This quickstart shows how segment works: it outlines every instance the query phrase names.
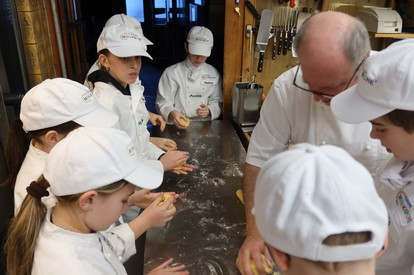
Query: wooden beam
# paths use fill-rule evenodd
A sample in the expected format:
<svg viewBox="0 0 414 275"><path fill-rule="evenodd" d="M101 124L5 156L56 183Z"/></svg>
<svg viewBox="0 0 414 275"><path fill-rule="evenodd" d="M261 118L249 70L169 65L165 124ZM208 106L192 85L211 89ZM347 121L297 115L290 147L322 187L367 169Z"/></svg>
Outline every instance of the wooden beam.
<svg viewBox="0 0 414 275"><path fill-rule="evenodd" d="M44 1L46 13L46 19L48 23L48 28L50 40L51 47L51 51L53 58L54 67L55 73L55 77L63 77L62 69L62 65L60 61L59 52L56 34L52 8L50 1L51 0L48 0Z"/></svg>
<svg viewBox="0 0 414 275"><path fill-rule="evenodd" d="M323 0L322 5L322 11L328 11L329 9L330 0Z"/></svg>
<svg viewBox="0 0 414 275"><path fill-rule="evenodd" d="M237 81L237 77L241 75L242 55L242 47L244 35L244 8L245 4L244 0L242 0L237 5L235 0L227 0L225 4L224 48L223 67L223 118L228 120L232 105L232 97L233 83ZM240 16L236 11L237 6L239 8Z"/></svg>

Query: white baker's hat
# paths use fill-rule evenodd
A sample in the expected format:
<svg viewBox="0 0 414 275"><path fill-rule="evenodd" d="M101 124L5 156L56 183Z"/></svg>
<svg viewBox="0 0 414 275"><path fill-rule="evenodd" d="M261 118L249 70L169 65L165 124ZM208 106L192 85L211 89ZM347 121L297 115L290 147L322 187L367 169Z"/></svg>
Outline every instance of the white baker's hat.
<svg viewBox="0 0 414 275"><path fill-rule="evenodd" d="M187 36L188 47L190 54L197 55L205 56L209 57L211 53L211 50L213 46L213 35L211 31L207 28L199 26L195 26L190 29L190 30Z"/></svg>
<svg viewBox="0 0 414 275"><path fill-rule="evenodd" d="M332 111L337 118L348 123L358 123L371 120L382 116L396 109L414 111L414 69L413 65L414 61L414 39L407 39L392 44L387 48L368 58L362 73L357 84L334 97L331 102Z"/></svg>
<svg viewBox="0 0 414 275"><path fill-rule="evenodd" d="M152 160L145 160L139 159L133 143L129 137L125 132L112 128L81 127L71 132L68 136L53 147L47 158L45 169L43 173L46 180L49 182L52 193L56 196L61 196L81 193L108 185L123 179L138 187L152 189L157 188L162 183L163 173L158 161Z"/></svg>
<svg viewBox="0 0 414 275"><path fill-rule="evenodd" d="M130 26L126 25L115 24L104 28L98 39L97 44L97 50L98 54L102 49L107 49L116 56L120 57L143 56L147 57L151 59L153 58L147 53L147 47L144 42L144 38L142 34L134 28Z"/></svg>
<svg viewBox="0 0 414 275"><path fill-rule="evenodd" d="M23 98L21 104L20 118L23 123L23 128L26 132L43 129L55 126L71 121L73 121L83 126L89 126L112 127L118 120L118 116L100 105L87 87L77 82L63 78L54 78L45 80L28 91Z"/></svg>
<svg viewBox="0 0 414 275"><path fill-rule="evenodd" d="M294 256L314 261L339 262L374 258L375 254L380 251L384 244L386 237L388 225L388 218L386 206L377 193L370 173L344 150L338 147L327 145L319 147L304 143L295 145L289 150L276 155L266 162L258 175L254 197L254 212L258 229L265 241L281 251ZM342 245L335 246L323 244L324 239L331 235L340 234L346 232L371 232L372 239L366 243Z"/></svg>
<svg viewBox="0 0 414 275"><path fill-rule="evenodd" d="M144 43L146 45L153 45L153 43L148 39L144 36L142 27L140 22L135 18L134 17L123 14L116 14L114 15L108 19L104 27L108 27L108 26L117 24L126 25L132 26L134 28L139 32L142 34Z"/></svg>

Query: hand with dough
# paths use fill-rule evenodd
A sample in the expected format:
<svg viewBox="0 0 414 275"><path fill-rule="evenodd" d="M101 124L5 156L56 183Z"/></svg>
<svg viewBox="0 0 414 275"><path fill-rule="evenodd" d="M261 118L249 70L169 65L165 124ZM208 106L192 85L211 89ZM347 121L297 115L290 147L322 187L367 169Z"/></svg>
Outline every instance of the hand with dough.
<svg viewBox="0 0 414 275"><path fill-rule="evenodd" d="M165 171L170 171L177 174L187 174L187 172L189 172L193 170L194 166L186 163L189 157L189 153L187 152L175 150L174 151L174 148L169 150L160 158L161 163L163 164L164 170ZM182 166L178 169L177 170L177 166L181 165L182 163Z"/></svg>
<svg viewBox="0 0 414 275"><path fill-rule="evenodd" d="M172 219L176 211L176 209L173 205L170 209L170 207L173 203L175 199L172 195L165 201L163 205L159 206L158 204L163 200L165 194L160 193L156 199L134 220L132 222L136 220L140 220L142 224L145 224L148 228L155 227L162 227L168 222Z"/></svg>
<svg viewBox="0 0 414 275"><path fill-rule="evenodd" d="M167 151L172 148L176 148L177 145L176 144L173 140L166 138L154 137L150 137L150 142L157 146L159 148L166 152Z"/></svg>
<svg viewBox="0 0 414 275"><path fill-rule="evenodd" d="M135 191L128 199L128 204L131 206L136 206L140 208L145 208L149 206L159 195L161 193L154 193L149 191L151 190L147 189L140 189L142 190ZM163 194L169 194L169 195L174 197L174 201L180 196L174 192L167 192Z"/></svg>
<svg viewBox="0 0 414 275"><path fill-rule="evenodd" d="M189 123L189 119L184 116L180 111L176 110L172 110L169 114L169 117L173 122L176 127L180 129L184 129L188 127L188 124L186 127L186 123L182 122L184 121Z"/></svg>

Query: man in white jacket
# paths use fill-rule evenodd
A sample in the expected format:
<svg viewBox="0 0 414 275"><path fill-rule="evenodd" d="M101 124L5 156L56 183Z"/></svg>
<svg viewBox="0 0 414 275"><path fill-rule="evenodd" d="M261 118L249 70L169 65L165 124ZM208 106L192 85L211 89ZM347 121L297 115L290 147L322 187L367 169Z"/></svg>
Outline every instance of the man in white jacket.
<svg viewBox="0 0 414 275"><path fill-rule="evenodd" d="M246 217L246 239L238 254L237 265L243 275L252 275L250 260L253 259L260 274L265 272L259 255L265 250L264 242L258 233L256 224L251 211L253 207L254 190L257 177L265 162L273 156L287 149L290 142L296 144L305 142L316 145L330 144L343 148L353 157L367 168L374 177L389 157L379 142L370 138L371 125L367 122L353 125L341 122L335 118L330 107L330 102L333 96L356 84L358 75L362 71L364 63L370 53L370 45L368 33L362 22L346 14L338 12L322 12L312 16L309 20L304 22L295 37L294 47L299 57L300 65L293 68L280 75L274 82L261 108L260 119L253 132L247 154L243 178L243 189Z"/></svg>

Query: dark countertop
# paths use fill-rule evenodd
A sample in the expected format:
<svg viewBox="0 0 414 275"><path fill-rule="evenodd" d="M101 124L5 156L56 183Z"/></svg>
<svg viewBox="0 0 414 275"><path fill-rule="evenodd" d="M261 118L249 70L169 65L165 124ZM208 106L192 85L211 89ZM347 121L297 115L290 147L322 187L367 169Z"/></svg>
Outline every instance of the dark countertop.
<svg viewBox="0 0 414 275"><path fill-rule="evenodd" d="M178 175L166 172L162 186L154 191L175 191L181 196L175 204L177 211L172 221L162 228L149 229L146 234L144 275L166 260L173 256L175 264L185 264L190 274L200 275L207 274L240 274L235 264L238 252L245 238L245 222L244 207L236 196L236 190L242 188L242 178L246 153L234 129L231 120L216 120L203 122L192 121L187 129L181 130L169 124L163 133L154 128L154 135L173 139L177 144L179 150L190 152L190 159L186 162L194 165L195 169L187 175Z"/></svg>

